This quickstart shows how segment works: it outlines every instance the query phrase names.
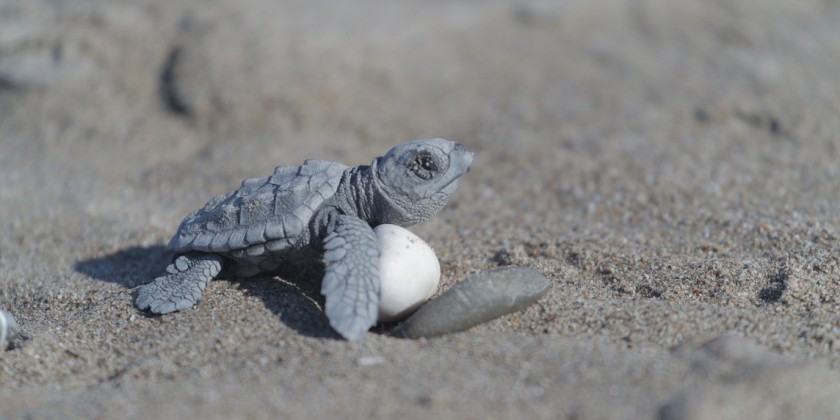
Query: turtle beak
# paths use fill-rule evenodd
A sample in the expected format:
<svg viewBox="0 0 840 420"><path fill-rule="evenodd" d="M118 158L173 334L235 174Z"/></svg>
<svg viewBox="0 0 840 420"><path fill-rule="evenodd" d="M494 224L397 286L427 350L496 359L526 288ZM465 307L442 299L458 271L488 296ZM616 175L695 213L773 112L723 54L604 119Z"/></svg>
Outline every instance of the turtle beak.
<svg viewBox="0 0 840 420"><path fill-rule="evenodd" d="M468 150L464 145L459 143L455 143L453 150L461 155L464 162L466 166L466 171L468 172L471 166L474 157L474 153Z"/></svg>

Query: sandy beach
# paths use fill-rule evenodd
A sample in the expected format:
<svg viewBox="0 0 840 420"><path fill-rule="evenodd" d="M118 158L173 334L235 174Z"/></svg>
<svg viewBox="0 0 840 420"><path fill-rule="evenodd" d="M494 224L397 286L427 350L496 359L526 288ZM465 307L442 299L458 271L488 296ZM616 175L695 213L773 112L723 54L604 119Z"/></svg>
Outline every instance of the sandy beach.
<svg viewBox="0 0 840 420"><path fill-rule="evenodd" d="M840 2L812 0L683 1L649 0L432 2L245 0L0 0L0 308L15 315L25 335L0 354L0 418L365 418L772 419L840 417L840 284ZM297 165L312 157L360 166L405 140L435 137L459 141L476 153L473 166L448 205L435 219L409 228L434 248L443 269L440 293L473 273L513 264L536 269L552 282L548 295L528 309L455 334L429 339L398 339L379 326L359 341L346 342L328 327L318 276L227 278L211 282L196 308L157 317L134 308L135 288L161 274L173 256L164 248L186 214L251 177L270 175L277 165Z"/></svg>

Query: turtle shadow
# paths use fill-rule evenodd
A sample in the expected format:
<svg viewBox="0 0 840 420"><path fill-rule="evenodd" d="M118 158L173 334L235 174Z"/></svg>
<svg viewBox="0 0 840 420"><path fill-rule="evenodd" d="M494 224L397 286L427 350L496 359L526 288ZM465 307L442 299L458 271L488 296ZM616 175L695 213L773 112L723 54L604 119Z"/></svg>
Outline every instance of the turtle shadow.
<svg viewBox="0 0 840 420"><path fill-rule="evenodd" d="M164 272L164 268L171 262L172 254L162 245L153 245L151 246L134 246L106 255L76 262L73 266L75 271L100 281L115 283L129 289L147 283Z"/></svg>
<svg viewBox="0 0 840 420"><path fill-rule="evenodd" d="M320 280L324 274L324 264L319 262L291 266L272 274L243 278L222 274L217 280L230 282L249 296L257 297L287 326L307 337L342 339L331 327L323 311L325 298L320 294ZM172 262L173 253L163 245L133 246L102 256L78 261L72 266L75 271L99 281L116 283L129 290L150 282L155 278L165 273L165 267ZM136 291L131 294L132 305L137 295ZM146 316L157 316L145 311L140 311ZM202 308L199 302L198 309Z"/></svg>
<svg viewBox="0 0 840 420"><path fill-rule="evenodd" d="M246 295L256 297L286 325L303 335L315 338L342 339L340 335L332 329L324 312L325 298L320 292L320 286L324 273L325 266L321 261L290 266L269 275L262 275L248 278L228 277L226 280L236 285L237 288L244 291Z"/></svg>
<svg viewBox="0 0 840 420"><path fill-rule="evenodd" d="M324 310L325 306L325 299L320 290L326 267L323 261L316 261L287 266L269 275L241 278L231 277L227 279L248 295L259 298L267 308L280 318L282 322L302 335L317 338L344 340L330 325ZM378 323L370 329L369 333L390 336L400 321L388 323Z"/></svg>

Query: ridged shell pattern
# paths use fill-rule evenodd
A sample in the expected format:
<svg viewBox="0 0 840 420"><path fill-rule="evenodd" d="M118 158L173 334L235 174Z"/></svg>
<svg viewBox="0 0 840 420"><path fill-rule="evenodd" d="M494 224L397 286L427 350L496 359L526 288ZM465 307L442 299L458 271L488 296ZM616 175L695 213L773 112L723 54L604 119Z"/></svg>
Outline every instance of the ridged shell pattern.
<svg viewBox="0 0 840 420"><path fill-rule="evenodd" d="M295 240L304 230L314 214L324 202L335 194L346 166L338 163L321 160L306 160L302 166L285 166L277 167L273 176L245 180L239 189L213 198L202 208L188 215L182 222L178 232L171 240L169 246L174 252L198 251L228 253L235 257L258 257L266 253L283 253L298 245Z"/></svg>

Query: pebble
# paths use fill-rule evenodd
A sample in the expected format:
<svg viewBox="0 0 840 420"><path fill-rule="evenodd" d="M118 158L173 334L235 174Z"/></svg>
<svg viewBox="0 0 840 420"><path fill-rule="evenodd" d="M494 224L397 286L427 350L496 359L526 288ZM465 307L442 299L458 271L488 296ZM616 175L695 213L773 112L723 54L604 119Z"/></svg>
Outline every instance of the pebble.
<svg viewBox="0 0 840 420"><path fill-rule="evenodd" d="M423 240L408 230L396 225L382 224L374 228L380 247L380 270L381 287L378 318L379 322L393 322L404 318L412 313L432 296L439 286L441 274L440 263L431 247Z"/></svg>
<svg viewBox="0 0 840 420"><path fill-rule="evenodd" d="M478 273L457 284L435 299L426 304L393 331L395 335L409 338L432 337L462 331L507 314L522 310L534 303L547 293L550 285L549 280L536 270L523 267L509 266L490 271Z"/></svg>
<svg viewBox="0 0 840 420"><path fill-rule="evenodd" d="M11 342L17 335L19 331L19 327L14 317L8 312L0 310L0 348L6 348L7 342Z"/></svg>

